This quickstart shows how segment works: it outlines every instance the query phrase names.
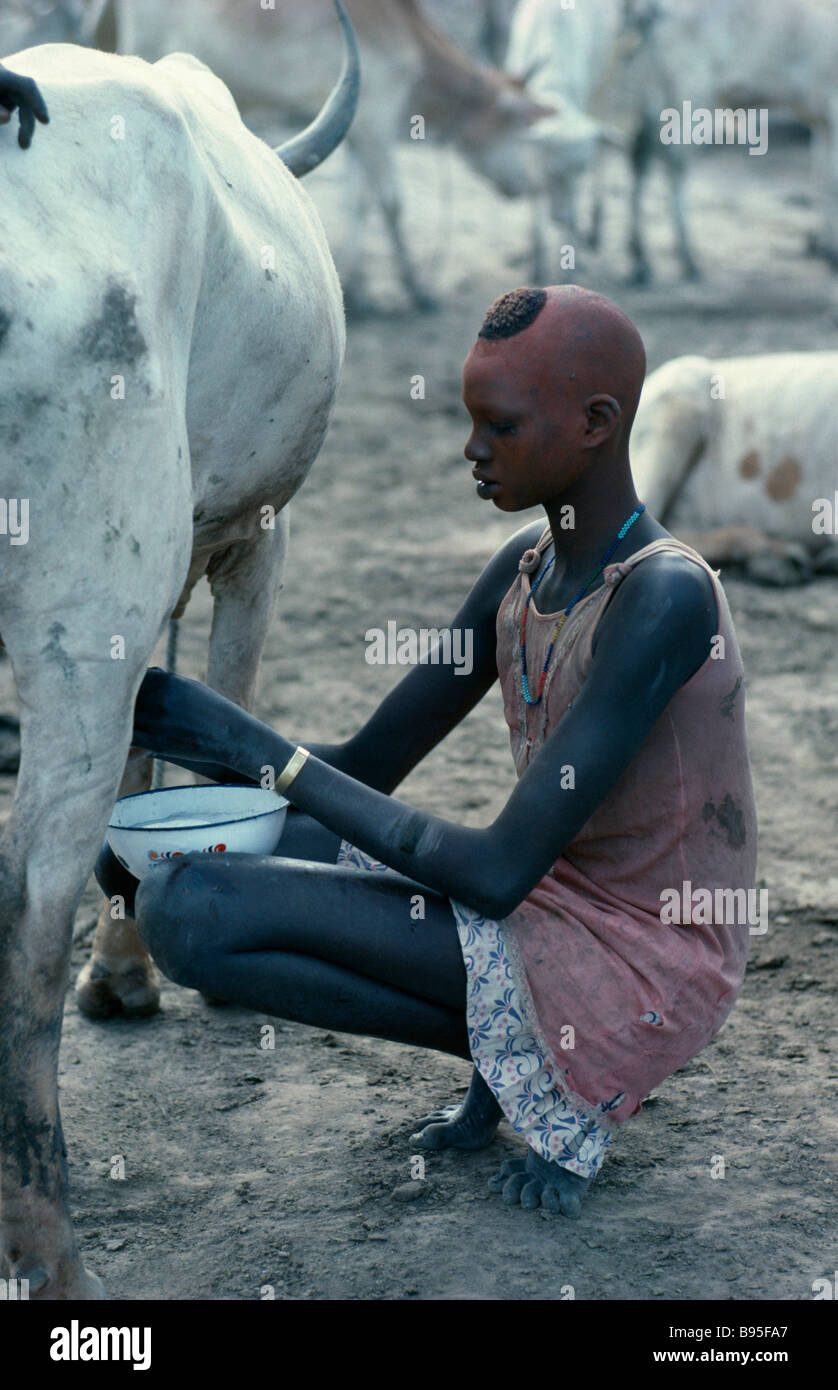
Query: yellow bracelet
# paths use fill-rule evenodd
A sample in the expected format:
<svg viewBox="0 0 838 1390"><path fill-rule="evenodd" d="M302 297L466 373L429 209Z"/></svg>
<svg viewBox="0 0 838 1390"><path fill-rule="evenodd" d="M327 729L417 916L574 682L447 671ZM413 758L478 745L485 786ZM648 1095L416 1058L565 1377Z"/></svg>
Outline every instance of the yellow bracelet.
<svg viewBox="0 0 838 1390"><path fill-rule="evenodd" d="M275 784L275 791L282 793L287 789L296 777L310 755L308 750L299 745L286 764Z"/></svg>

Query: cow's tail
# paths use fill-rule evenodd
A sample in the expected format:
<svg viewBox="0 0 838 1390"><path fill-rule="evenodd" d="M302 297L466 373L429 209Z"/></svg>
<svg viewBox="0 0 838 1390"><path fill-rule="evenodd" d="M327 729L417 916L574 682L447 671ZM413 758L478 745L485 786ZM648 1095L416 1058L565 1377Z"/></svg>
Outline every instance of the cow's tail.
<svg viewBox="0 0 838 1390"><path fill-rule="evenodd" d="M170 619L168 627L166 659L166 667L169 672L176 674L177 670L177 658L179 631L179 619ZM165 761L155 758L152 774L151 790L159 790L163 785L165 766Z"/></svg>
<svg viewBox="0 0 838 1390"><path fill-rule="evenodd" d="M338 82L317 117L299 134L275 149L277 155L295 176L302 177L321 164L343 140L354 117L360 89L360 60L356 36L351 22L340 0L334 0L343 33L345 48L344 62Z"/></svg>

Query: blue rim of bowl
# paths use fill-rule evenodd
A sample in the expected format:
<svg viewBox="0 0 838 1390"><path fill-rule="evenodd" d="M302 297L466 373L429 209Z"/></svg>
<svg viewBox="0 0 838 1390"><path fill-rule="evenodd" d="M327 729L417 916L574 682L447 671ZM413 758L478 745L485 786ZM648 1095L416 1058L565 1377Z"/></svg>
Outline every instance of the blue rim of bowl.
<svg viewBox="0 0 838 1390"><path fill-rule="evenodd" d="M251 820L274 814L290 804L287 798L282 797L277 793L273 794L277 796L279 804L274 807L226 822L213 822L194 824L187 827L171 827L172 834L181 830L195 831L212 828L226 824L244 824ZM136 793L117 799L115 805L138 799L152 794L156 795L185 790L197 790L198 788L188 784ZM156 827L115 825L109 821L107 830L150 833L158 830L162 833L166 833L167 827L163 826ZM212 783L213 788L232 790L270 790L266 788L248 787L241 783L231 784Z"/></svg>

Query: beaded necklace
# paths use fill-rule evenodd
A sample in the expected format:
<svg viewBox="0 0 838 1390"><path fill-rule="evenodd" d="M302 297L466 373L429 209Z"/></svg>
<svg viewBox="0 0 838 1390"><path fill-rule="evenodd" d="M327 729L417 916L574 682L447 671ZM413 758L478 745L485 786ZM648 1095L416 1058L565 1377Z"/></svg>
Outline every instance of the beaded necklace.
<svg viewBox="0 0 838 1390"><path fill-rule="evenodd" d="M609 546L598 567L586 583L578 592L571 602L563 611L554 628L539 678L537 697L533 698L529 687L526 664L526 620L530 603L537 589L555 562L555 553L531 587L523 609L521 624L521 650L522 682L524 698L528 705L535 706L541 702L550 662L557 637L569 614L604 568L620 543L631 527L638 519L645 509L645 504L641 503L619 530L615 539Z"/></svg>

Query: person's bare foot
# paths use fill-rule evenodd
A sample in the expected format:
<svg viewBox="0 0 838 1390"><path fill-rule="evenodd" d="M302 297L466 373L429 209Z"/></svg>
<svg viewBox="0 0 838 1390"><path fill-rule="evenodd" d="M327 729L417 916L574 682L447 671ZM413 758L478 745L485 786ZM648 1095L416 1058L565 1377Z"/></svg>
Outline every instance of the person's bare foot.
<svg viewBox="0 0 838 1390"><path fill-rule="evenodd" d="M431 1113L417 1122L417 1132L411 1136L411 1143L422 1149L434 1151L449 1148L472 1150L483 1148L491 1142L502 1115L501 1108L487 1084L475 1068L468 1092L463 1102Z"/></svg>
<svg viewBox="0 0 838 1390"><path fill-rule="evenodd" d="M571 1219L577 1219L581 1211L581 1202L592 1180L581 1177L556 1162L546 1160L529 1148L526 1157L506 1160L496 1175L488 1181L490 1190L501 1193L503 1201L510 1205L520 1204L523 1208L532 1209L541 1206L549 1211L562 1214Z"/></svg>

